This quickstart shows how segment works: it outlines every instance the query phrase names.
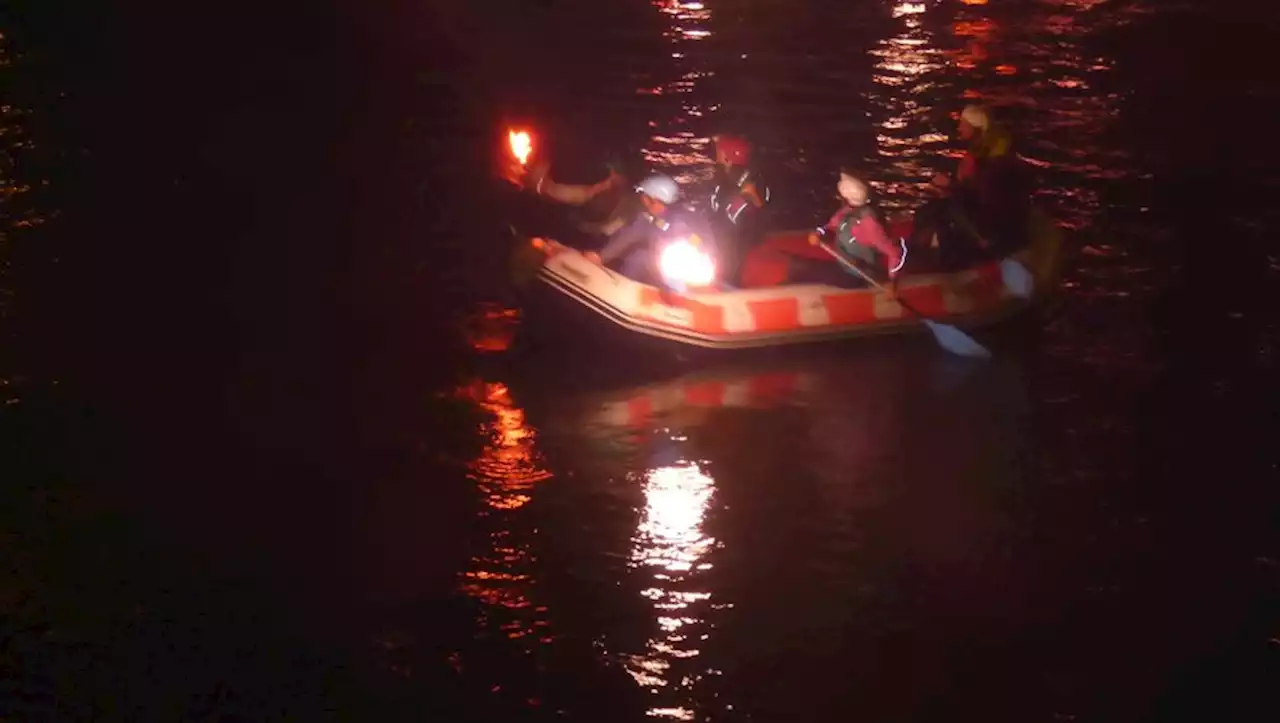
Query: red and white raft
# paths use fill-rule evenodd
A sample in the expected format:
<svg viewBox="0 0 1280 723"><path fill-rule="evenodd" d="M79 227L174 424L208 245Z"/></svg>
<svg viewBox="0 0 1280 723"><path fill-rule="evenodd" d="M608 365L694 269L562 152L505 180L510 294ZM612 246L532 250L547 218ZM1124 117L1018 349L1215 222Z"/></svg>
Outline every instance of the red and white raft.
<svg viewBox="0 0 1280 723"><path fill-rule="evenodd" d="M921 321L890 296L874 289L851 289L821 284L785 284L725 291L696 291L676 295L625 277L588 260L581 252L551 240L533 239L533 244L547 254L538 278L558 292L632 332L697 347L724 349L774 346L884 334L915 333L924 329ZM896 294L929 319L965 328L975 328L999 322L1045 298L1057 285L1063 261L1063 231L1042 214L1034 214L1030 244L1010 257L1031 273L1035 288L1029 296L1011 289L999 260L957 272L911 274L900 278ZM808 232L789 232L773 237L785 246Z"/></svg>

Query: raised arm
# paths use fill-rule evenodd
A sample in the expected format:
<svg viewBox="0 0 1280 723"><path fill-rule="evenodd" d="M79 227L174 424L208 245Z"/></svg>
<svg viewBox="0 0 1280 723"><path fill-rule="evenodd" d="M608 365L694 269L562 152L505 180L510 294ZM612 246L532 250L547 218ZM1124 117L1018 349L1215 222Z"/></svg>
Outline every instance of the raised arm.
<svg viewBox="0 0 1280 723"><path fill-rule="evenodd" d="M585 204L597 196L622 183L622 177L615 172L611 171L609 177L597 183L589 185L575 185L558 183L551 179L547 171L543 168L541 173L535 178L531 179L531 183L536 193L550 198L563 204L580 206Z"/></svg>

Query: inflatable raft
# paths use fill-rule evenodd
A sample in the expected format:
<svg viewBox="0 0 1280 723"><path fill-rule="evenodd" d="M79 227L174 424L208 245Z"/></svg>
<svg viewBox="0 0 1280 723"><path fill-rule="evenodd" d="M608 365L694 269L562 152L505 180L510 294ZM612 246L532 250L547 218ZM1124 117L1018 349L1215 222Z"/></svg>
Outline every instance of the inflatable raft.
<svg viewBox="0 0 1280 723"><path fill-rule="evenodd" d="M890 296L873 288L845 288L829 283L774 283L729 290L701 289L678 294L636 281L589 260L583 253L550 239L531 239L531 245L545 254L537 277L553 295L634 336L663 340L682 346L715 349L759 348L878 335L917 333L925 328L921 321ZM1063 258L1063 231L1040 213L1033 215L1030 245L1008 257L1030 271L1035 290L1028 296L1011 288L1000 258L951 273L906 273L899 280L896 295L930 319L963 328L976 328L1000 322L1046 298L1057 285ZM804 254L806 230L773 235L764 245L770 254L799 257ZM751 272L752 258L748 258L744 276L769 277L770 273Z"/></svg>

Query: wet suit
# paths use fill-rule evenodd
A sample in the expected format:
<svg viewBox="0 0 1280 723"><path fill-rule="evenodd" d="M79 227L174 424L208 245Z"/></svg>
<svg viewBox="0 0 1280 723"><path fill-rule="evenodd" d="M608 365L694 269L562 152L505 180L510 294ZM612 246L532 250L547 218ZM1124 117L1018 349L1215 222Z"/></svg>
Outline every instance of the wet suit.
<svg viewBox="0 0 1280 723"><path fill-rule="evenodd" d="M710 202L713 223L718 237L725 241L719 246L722 254L719 263L723 280L736 286L739 282L742 264L747 255L763 241L765 228L763 214L771 195L769 188L756 170L738 166L732 166L718 173L717 184L711 195Z"/></svg>

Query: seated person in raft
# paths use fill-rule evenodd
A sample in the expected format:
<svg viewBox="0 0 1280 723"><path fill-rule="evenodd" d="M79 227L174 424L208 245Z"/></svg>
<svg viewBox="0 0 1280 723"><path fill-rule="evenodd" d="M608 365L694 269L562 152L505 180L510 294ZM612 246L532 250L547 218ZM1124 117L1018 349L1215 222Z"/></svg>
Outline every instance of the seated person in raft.
<svg viewBox="0 0 1280 723"><path fill-rule="evenodd" d="M933 179L932 187L941 197L922 206L916 211L911 249L936 248L939 263L944 270L955 270L992 257L1005 255L1025 245L1030 207L1030 195L1026 169L1014 150L1012 136L1003 126L994 122L987 108L971 105L964 108L958 121L957 138L968 146L953 175L940 174Z"/></svg>
<svg viewBox="0 0 1280 723"><path fill-rule="evenodd" d="M708 256L715 257L714 241L706 227L691 214L675 207L681 195L679 185L667 175L655 174L645 179L636 189L636 197L639 202L637 212L620 227L614 229L605 246L598 252L587 252L586 257L591 261L605 265L621 260L621 273L629 278L647 284L662 285L662 277L658 268L658 257L665 239L683 237L689 242L703 246Z"/></svg>
<svg viewBox="0 0 1280 723"><path fill-rule="evenodd" d="M849 261L868 271L873 277L878 275L895 281L906 260L906 247L904 242L891 240L879 213L870 201L868 185L850 170L841 169L836 192L845 203L822 228L828 238L835 239L831 245ZM816 230L809 235L809 243L816 246L822 238Z"/></svg>

